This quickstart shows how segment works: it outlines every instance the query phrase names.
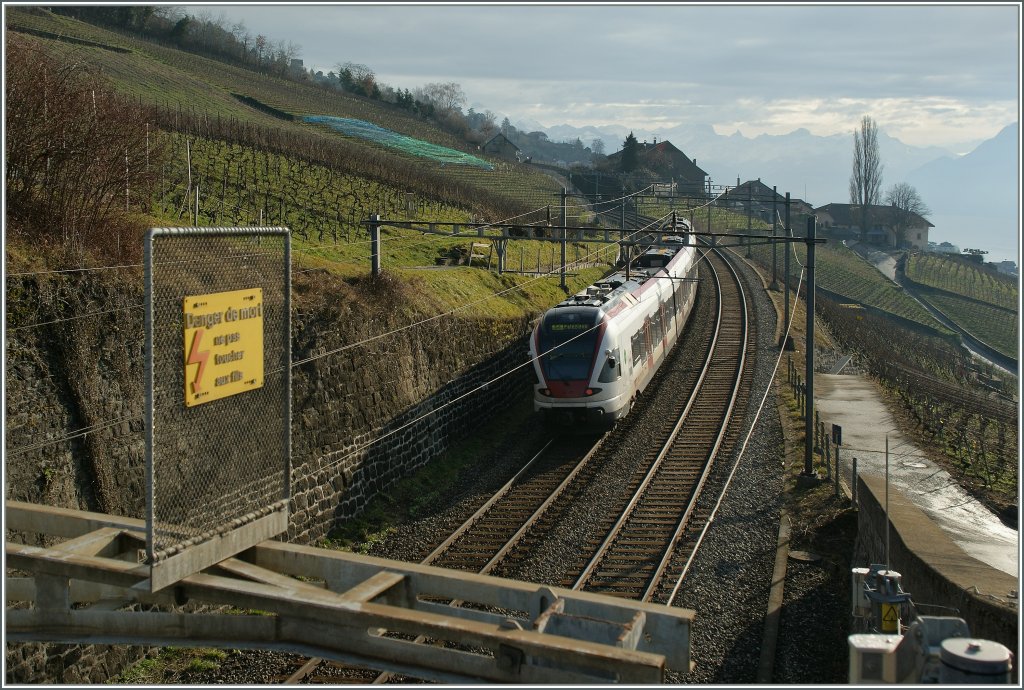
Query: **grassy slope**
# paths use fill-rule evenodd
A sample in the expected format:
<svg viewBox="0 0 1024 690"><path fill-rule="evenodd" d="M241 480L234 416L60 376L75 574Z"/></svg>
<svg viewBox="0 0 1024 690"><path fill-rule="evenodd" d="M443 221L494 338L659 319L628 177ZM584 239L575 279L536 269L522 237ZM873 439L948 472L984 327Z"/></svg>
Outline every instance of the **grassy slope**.
<svg viewBox="0 0 1024 690"><path fill-rule="evenodd" d="M873 307L931 328L937 332L945 334L949 331L933 318L925 309L853 251L835 242L816 246L815 254L815 276L817 285L850 301ZM791 270L794 277L799 273L801 264L806 263L806 248L798 243L793 246L793 253L790 257ZM772 268L772 250L770 246L757 246L752 248L752 254L761 265ZM779 252L777 258L778 271L782 272L783 254Z"/></svg>
<svg viewBox="0 0 1024 690"><path fill-rule="evenodd" d="M212 118L231 118L285 131L315 132L330 140L342 139L341 135L318 126L282 120L241 103L232 94L244 95L294 115L326 115L362 119L404 134L450 148L467 150L464 142L396 107L352 95L273 77L114 32L73 19L12 7L8 12L8 26L16 30L25 29L81 39L120 50L128 49L129 53L57 40L39 38L52 50L100 68L117 90L148 103L205 114ZM449 165L445 173L483 189L499 192L537 206L556 203L560 187L550 178L525 166L512 165L491 159L497 169L489 171ZM438 163L404 156L397 156L430 169L439 169ZM378 153L393 156L394 151L377 148ZM350 142L367 145L360 139L345 138Z"/></svg>
<svg viewBox="0 0 1024 690"><path fill-rule="evenodd" d="M957 325L1005 355L1017 357L1019 315L1017 307L1019 296L1017 283L1012 277L1000 275L965 261L932 254L914 254L908 257L906 269L909 278L927 287L925 298L949 317Z"/></svg>
<svg viewBox="0 0 1024 690"><path fill-rule="evenodd" d="M152 225L190 225L185 199L189 172L204 194L199 225L250 225L262 217L265 224L284 224L293 229L295 271L324 268L347 277L365 274L369 266L369 242L361 221L376 211L393 220L416 217L439 221L470 221L475 215L471 198L461 208L416 195L418 206L410 215L402 207L407 190L249 147L190 137L188 160L183 135L166 135L171 151L150 216ZM242 94L294 114L323 114L364 119L406 134L452 148L465 148L449 134L395 108L365 99L266 76L38 10L9 8L8 27L32 31L31 38L47 50L99 68L115 89L145 102L278 129L314 133L328 141L339 141L340 135L315 127L278 119L240 103L232 94ZM384 229L383 267L425 288L416 292L424 307L443 311L462 307L463 313L517 315L546 307L564 296L555 278L502 277L468 268L434 271L415 270L455 246L469 251L471 239L438 237L394 229ZM494 171L448 166L443 173L470 185L537 208L558 203L559 183L528 167L494 160ZM521 256L527 270L536 268L538 254L546 271L552 244L513 240L508 247L508 268L518 268ZM603 269L590 267L566 278L570 289L577 290L600 276ZM378 151L374 154L437 170L437 163ZM570 248L569 258L595 251L597 246ZM508 292L503 299L490 296L497 292ZM349 144L364 145L360 140L348 139Z"/></svg>
<svg viewBox="0 0 1024 690"><path fill-rule="evenodd" d="M929 252L928 254L913 254L908 257L906 269L908 276L917 282L1009 310L1016 310L1019 296L1017 281L1013 277L1000 274L964 260L950 258Z"/></svg>

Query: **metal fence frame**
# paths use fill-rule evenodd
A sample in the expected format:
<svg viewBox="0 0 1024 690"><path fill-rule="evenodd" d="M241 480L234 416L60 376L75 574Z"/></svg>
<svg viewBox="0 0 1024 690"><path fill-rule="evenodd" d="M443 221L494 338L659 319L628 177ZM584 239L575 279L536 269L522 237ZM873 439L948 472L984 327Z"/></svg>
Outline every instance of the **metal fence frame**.
<svg viewBox="0 0 1024 690"><path fill-rule="evenodd" d="M151 570L150 589L155 591L287 530L291 487L291 265L290 229L283 227L240 227L206 228L172 227L150 229L144 241L145 319L145 472L146 496L146 558ZM284 352L273 353L281 356L283 369L282 408L277 408L282 416L281 445L284 454L280 498L256 511L248 510L169 547L165 544L158 544L156 475L155 440L155 356L154 265L154 243L161 237L190 237L207 240L224 237L252 238L273 237L281 239L284 285L280 286L282 301L280 319L283 333L278 334ZM224 290L223 284L213 285L200 279L204 286L209 285L211 295ZM277 490L272 477L257 478L270 484ZM251 285L239 285L238 289L258 287ZM273 284L265 281L259 288ZM180 405L185 407L184 396Z"/></svg>

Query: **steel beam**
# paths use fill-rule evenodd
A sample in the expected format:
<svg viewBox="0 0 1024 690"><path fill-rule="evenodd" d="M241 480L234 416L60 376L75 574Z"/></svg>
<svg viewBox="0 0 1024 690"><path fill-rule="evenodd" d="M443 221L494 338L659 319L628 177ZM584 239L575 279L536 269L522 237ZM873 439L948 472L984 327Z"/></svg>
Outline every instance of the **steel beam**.
<svg viewBox="0 0 1024 690"><path fill-rule="evenodd" d="M262 542L199 573L186 575L161 592L151 593L151 568L136 561L145 543L144 521L10 502L5 505L9 523L20 531L43 532L46 527L72 539L46 548L6 543L7 566L29 572L34 578L8 578L7 600L34 604L31 608L7 608L7 640L105 644L247 647L312 655L444 682L496 682L581 684L610 682L661 683L665 667L690 671L689 640L693 611L443 569L271 541ZM235 616L179 612L184 601L233 607L252 613ZM439 600L459 600L502 609L504 614L439 604ZM160 604L171 611L116 610L135 603Z"/></svg>

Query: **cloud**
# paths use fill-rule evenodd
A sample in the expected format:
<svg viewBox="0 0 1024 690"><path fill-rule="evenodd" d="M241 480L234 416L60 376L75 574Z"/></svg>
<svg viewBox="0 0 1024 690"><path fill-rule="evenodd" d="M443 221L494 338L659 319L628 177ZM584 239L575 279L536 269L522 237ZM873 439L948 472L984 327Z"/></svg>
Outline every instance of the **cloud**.
<svg viewBox="0 0 1024 690"><path fill-rule="evenodd" d="M429 82L459 82L471 102L514 119L531 118L546 124L613 124L638 128L667 123L709 124L742 130L747 136L806 128L818 135L851 131L862 114L871 114L887 132L933 145L979 138L1016 119L1019 108L1019 7L980 5L569 5L426 5L210 6L210 12L221 10L233 21L243 19L250 31L301 45L305 65L329 71L338 63L353 61L368 64L385 84L412 90Z"/></svg>

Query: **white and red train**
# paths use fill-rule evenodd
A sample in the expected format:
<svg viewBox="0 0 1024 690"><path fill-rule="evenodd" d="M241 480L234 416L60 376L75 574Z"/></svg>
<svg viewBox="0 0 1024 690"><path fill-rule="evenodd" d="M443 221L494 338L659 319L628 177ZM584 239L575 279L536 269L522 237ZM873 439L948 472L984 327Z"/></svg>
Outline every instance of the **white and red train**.
<svg viewBox="0 0 1024 690"><path fill-rule="evenodd" d="M631 262L628 274L624 271L606 277L547 311L537 324L529 342L535 375L534 409L554 425L594 425L608 428L628 413L638 396L647 386L682 333L694 305L697 288L697 253L687 232L683 237L675 236L665 237L660 247L648 249Z"/></svg>

